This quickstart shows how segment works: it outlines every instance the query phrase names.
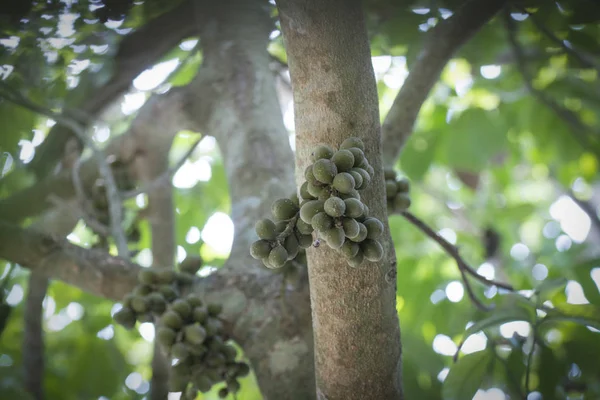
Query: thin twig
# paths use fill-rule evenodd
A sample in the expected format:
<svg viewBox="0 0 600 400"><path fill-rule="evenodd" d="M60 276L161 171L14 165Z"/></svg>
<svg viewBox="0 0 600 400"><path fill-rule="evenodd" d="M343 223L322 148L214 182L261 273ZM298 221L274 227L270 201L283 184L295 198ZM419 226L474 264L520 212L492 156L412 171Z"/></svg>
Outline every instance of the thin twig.
<svg viewBox="0 0 600 400"><path fill-rule="evenodd" d="M469 275L475 279L489 286L496 286L510 291L514 291L514 288L509 284L489 279L481 275L469 265L467 263L460 254L457 248L438 234L424 222L410 212L406 211L401 213L402 216L441 246L456 262L470 297L472 293L466 276Z"/></svg>
<svg viewBox="0 0 600 400"><path fill-rule="evenodd" d="M600 66L591 59L585 56L574 48L568 46L565 41L559 38L539 20L537 18L534 13L529 12L524 8L515 3L515 7L520 10L520 12L527 14L532 22L537 28L540 31L556 44L560 45L563 50L570 55L578 60L584 67L595 69L600 73Z"/></svg>
<svg viewBox="0 0 600 400"><path fill-rule="evenodd" d="M78 122L56 113L29 100L4 83L0 83L0 88L4 89L0 95L13 103L38 113L44 115L69 128L77 135L81 141L92 150L93 156L98 165L99 173L104 178L106 187L106 192L109 208L110 224L111 232L116 244L119 256L129 260L129 254L126 237L124 231L121 226L122 217L121 200L111 168L102 153L88 136L83 128Z"/></svg>
<svg viewBox="0 0 600 400"><path fill-rule="evenodd" d="M180 168L184 165L186 161L191 155L200 143L202 138L196 141L186 152L178 161L174 167L170 168L154 180L148 183L137 189L125 192L121 195L123 199L128 199L133 198L141 194L146 193L159 186L164 182L171 180Z"/></svg>

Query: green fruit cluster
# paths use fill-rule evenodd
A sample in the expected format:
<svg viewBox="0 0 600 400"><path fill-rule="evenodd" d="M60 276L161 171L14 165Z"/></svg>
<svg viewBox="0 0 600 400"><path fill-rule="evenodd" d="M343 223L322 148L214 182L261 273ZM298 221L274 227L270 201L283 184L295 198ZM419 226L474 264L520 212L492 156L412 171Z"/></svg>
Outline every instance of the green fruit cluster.
<svg viewBox="0 0 600 400"><path fill-rule="evenodd" d="M290 261L296 258L301 251L311 246L313 242L312 237L312 229L301 223L299 217L300 206L298 196L294 194L289 198L284 198L276 200L272 205L271 211L274 219L265 218L258 221L255 225L255 231L260 239L251 244L250 249L250 253L252 257L263 262L266 267L272 269L278 269L283 267Z"/></svg>
<svg viewBox="0 0 600 400"><path fill-rule="evenodd" d="M238 378L246 376L251 372L249 365L240 361L236 361L237 349L231 344L227 343L228 339L224 333L222 322L218 317L222 310L221 306L217 304L205 304L198 295L192 293L171 303L158 321L156 335L156 339L162 347L170 356L172 363L169 386L171 392L182 392L182 399L195 399L199 392L206 393L216 384L224 382L225 386L218 391L221 398L225 398L231 393L239 392L240 386Z"/></svg>
<svg viewBox="0 0 600 400"><path fill-rule="evenodd" d="M123 306L113 317L116 322L128 329L133 329L137 321L142 322L153 322L164 313L170 303L174 302L180 295L183 288L193 282L195 274L202 265L201 257L189 256L181 264L178 271L168 268L160 268L154 267L141 269L138 274L138 283L131 293L127 294L122 301Z"/></svg>
<svg viewBox="0 0 600 400"><path fill-rule="evenodd" d="M385 168L384 173L388 213L390 214L394 212L402 212L408 209L412 203L409 195L410 187L410 181L406 178L398 178L396 173L393 168Z"/></svg>
<svg viewBox="0 0 600 400"><path fill-rule="evenodd" d="M364 153L364 144L360 138L352 137L345 140L337 151L326 145L318 145L311 154L312 164L307 167L304 174L305 180L300 189L301 204L298 223L305 225L307 230L316 231L319 237L325 241L328 246L339 251L347 260L350 267L358 267L366 260L376 262L383 258L383 247L379 241L384 229L383 223L376 218L369 216L369 209L362 200L359 192L367 188L374 176L374 169L369 163Z"/></svg>

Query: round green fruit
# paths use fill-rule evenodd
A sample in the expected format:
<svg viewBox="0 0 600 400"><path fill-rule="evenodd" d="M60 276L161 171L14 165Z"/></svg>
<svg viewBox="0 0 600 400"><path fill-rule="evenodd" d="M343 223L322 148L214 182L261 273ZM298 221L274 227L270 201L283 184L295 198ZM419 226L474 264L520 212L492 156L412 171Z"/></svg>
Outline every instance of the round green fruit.
<svg viewBox="0 0 600 400"><path fill-rule="evenodd" d="M322 232L322 236L326 241L329 246L334 249L338 249L341 248L345 240L345 236L344 231L341 227L336 227Z"/></svg>
<svg viewBox="0 0 600 400"><path fill-rule="evenodd" d="M353 218L357 218L363 215L364 209L363 203L359 200L354 198L349 198L344 200L344 201L346 205L345 216Z"/></svg>
<svg viewBox="0 0 600 400"><path fill-rule="evenodd" d="M320 200L311 200L306 203L301 207L300 212L300 218L306 223L310 224L313 217L318 213L324 211L324 201Z"/></svg>
<svg viewBox="0 0 600 400"><path fill-rule="evenodd" d="M342 172L349 171L353 167L354 163L354 157L353 153L345 149L341 149L334 154L331 159L337 168L338 172Z"/></svg>
<svg viewBox="0 0 600 400"><path fill-rule="evenodd" d="M253 242L250 248L250 253L253 258L259 260L268 257L271 250L271 242L264 239L260 239L260 240Z"/></svg>
<svg viewBox="0 0 600 400"><path fill-rule="evenodd" d="M324 206L325 213L331 217L340 217L345 214L346 208L346 203L341 198L333 196L325 201Z"/></svg>
<svg viewBox="0 0 600 400"><path fill-rule="evenodd" d="M277 246L273 248L269 254L268 261L269 259L269 264L275 268L279 268L284 265L288 258L288 253L286 249L281 245L277 245Z"/></svg>
<svg viewBox="0 0 600 400"><path fill-rule="evenodd" d="M366 259L373 262L379 262L383 257L383 247L379 241L370 239L365 239L360 245L362 251Z"/></svg>
<svg viewBox="0 0 600 400"><path fill-rule="evenodd" d="M382 235L384 228L383 223L377 219L375 218L367 218L363 223L364 225L367 229L367 239L377 239Z"/></svg>
<svg viewBox="0 0 600 400"><path fill-rule="evenodd" d="M313 164L313 173L315 177L319 182L327 184L331 184L334 178L338 172L336 165L330 160L326 159L320 159Z"/></svg>
<svg viewBox="0 0 600 400"><path fill-rule="evenodd" d="M321 159L329 159L333 156L334 152L332 148L330 146L326 145L322 144L324 145L319 145L315 147L311 155L313 160L315 162Z"/></svg>
<svg viewBox="0 0 600 400"><path fill-rule="evenodd" d="M269 240L274 240L276 237L276 227L274 222L269 219L265 218L260 220L255 224L255 228L256 232L260 239Z"/></svg>
<svg viewBox="0 0 600 400"><path fill-rule="evenodd" d="M352 174L347 172L341 172L336 175L333 180L333 184L332 185L334 189L341 193L349 193L354 190L356 185L356 181ZM362 178L360 178L360 179L362 183Z"/></svg>
<svg viewBox="0 0 600 400"><path fill-rule="evenodd" d="M363 151L364 151L365 147L364 143L360 138L356 137L350 137L343 141L341 145L340 144L340 149L358 148Z"/></svg>
<svg viewBox="0 0 600 400"><path fill-rule="evenodd" d="M277 200L273 202L271 210L274 217L278 220L288 220L294 217L298 211L297 205L291 200L287 198L283 198Z"/></svg>

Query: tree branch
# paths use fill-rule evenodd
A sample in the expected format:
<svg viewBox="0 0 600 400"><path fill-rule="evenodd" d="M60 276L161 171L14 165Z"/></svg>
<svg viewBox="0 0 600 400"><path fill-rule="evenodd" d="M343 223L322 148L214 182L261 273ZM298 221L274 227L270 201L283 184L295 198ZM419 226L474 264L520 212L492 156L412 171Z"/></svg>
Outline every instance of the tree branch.
<svg viewBox="0 0 600 400"><path fill-rule="evenodd" d="M404 145L413 131L414 125L422 105L438 79L445 66L455 52L474 35L487 22L503 7L507 0L469 0L451 17L438 23L429 35L414 65L410 67L410 72L387 115L382 126L383 154L384 165L393 165Z"/></svg>
<svg viewBox="0 0 600 400"><path fill-rule="evenodd" d="M424 222L410 212L405 211L401 213L404 218L440 245L456 262L469 297L478 308L484 311L490 311L491 307L485 305L476 297L466 276L470 276L488 286L496 286L511 291L515 290L511 285L493 280L488 279L478 274L476 270L471 267L461 256L457 248L438 234Z"/></svg>
<svg viewBox="0 0 600 400"><path fill-rule="evenodd" d="M129 255L126 237L121 225L122 221L122 204L119 192L111 169L104 155L98 148L91 138L88 137L83 127L76 121L62 115L54 113L43 107L32 102L11 89L3 83L0 87L6 92L1 95L10 101L23 107L54 119L58 123L70 128L83 143L92 150L93 157L98 167L99 172L104 180L109 212L111 233L118 249L118 254L124 258L128 258Z"/></svg>
<svg viewBox="0 0 600 400"><path fill-rule="evenodd" d="M129 87L134 78L154 63L164 54L175 46L186 37L196 34L202 22L202 14L196 12L196 0L189 0L184 2L172 10L159 16L134 32L123 38L116 53L115 70L111 79L103 86L95 89L86 98L85 102L80 106L80 111L91 119L99 116L102 111ZM36 150L37 155L28 166L39 179L46 177L60 157L65 143L74 133L65 127L55 126L44 141Z"/></svg>
<svg viewBox="0 0 600 400"><path fill-rule="evenodd" d="M72 244L65 239L42 233L33 229L26 229L0 221L0 258L4 259L28 268L32 271L39 272L47 277L57 279L78 287L90 293L118 301L136 285L139 266L121 258L110 255L103 251L83 248Z"/></svg>
<svg viewBox="0 0 600 400"><path fill-rule="evenodd" d="M503 14L509 43L516 59L516 66L523 78L526 87L531 94L533 96L557 115L568 125L572 128L572 132L575 139L583 148L594 152L595 155L600 158L600 148L597 138L600 137L600 131L584 124L576 114L568 109L562 106L552 98L533 86L533 75L528 71L525 58L521 47L516 36L517 32L517 27L510 15L510 11L507 8Z"/></svg>

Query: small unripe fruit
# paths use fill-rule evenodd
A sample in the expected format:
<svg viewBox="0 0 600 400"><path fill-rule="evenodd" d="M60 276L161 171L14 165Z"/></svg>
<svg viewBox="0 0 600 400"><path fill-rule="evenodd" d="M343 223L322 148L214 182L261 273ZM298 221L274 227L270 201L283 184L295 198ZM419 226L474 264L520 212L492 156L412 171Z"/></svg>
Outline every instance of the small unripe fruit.
<svg viewBox="0 0 600 400"><path fill-rule="evenodd" d="M354 168L350 171L352 172L353 171L361 175L361 176L363 180L362 185L356 187L357 190L362 190L366 188L367 188L371 181L371 177L365 169L361 168Z"/></svg>
<svg viewBox="0 0 600 400"><path fill-rule="evenodd" d="M299 250L299 246L298 241L295 235L291 233L285 240L283 245L286 250L288 254L288 260L294 259L297 255Z"/></svg>
<svg viewBox="0 0 600 400"><path fill-rule="evenodd" d="M325 231L332 228L334 223L333 219L326 213L325 212L322 212L318 213L312 218L311 223L314 229L321 232Z"/></svg>
<svg viewBox="0 0 600 400"><path fill-rule="evenodd" d="M195 275L202 266L203 261L201 257L196 255L191 255L193 256L188 255L182 262L179 267L180 271Z"/></svg>
<svg viewBox="0 0 600 400"><path fill-rule="evenodd" d="M162 325L163 325L172 329L176 330L180 329L183 325L183 320L180 315L176 312L172 310L167 310L162 316L160 321Z"/></svg>
<svg viewBox="0 0 600 400"><path fill-rule="evenodd" d="M280 245L278 245L272 249L270 253L268 258L269 260L269 264L275 268L279 268L284 265L288 258L288 253L284 247Z"/></svg>
<svg viewBox="0 0 600 400"><path fill-rule="evenodd" d="M345 201L338 197L331 197L325 201L324 205L324 209L327 214L332 217L338 217L343 216L346 210L346 206Z"/></svg>
<svg viewBox="0 0 600 400"><path fill-rule="evenodd" d="M355 147L360 149L364 151L365 146L363 141L360 138L356 137L350 137L343 141L341 145L340 144L340 149L347 149Z"/></svg>
<svg viewBox="0 0 600 400"><path fill-rule="evenodd" d="M166 268L161 268L156 271L156 282L160 284L169 284L174 282L176 277L176 271L172 269Z"/></svg>
<svg viewBox="0 0 600 400"><path fill-rule="evenodd" d="M198 324L189 325L185 326L183 330L185 339L187 342L193 345L199 345L203 343L206 338L206 332L204 328Z"/></svg>
<svg viewBox="0 0 600 400"><path fill-rule="evenodd" d="M335 227L326 231L322 232L322 236L326 241L329 246L334 249L339 249L343 244L345 240L345 235L343 229L339 227Z"/></svg>
<svg viewBox="0 0 600 400"><path fill-rule="evenodd" d="M164 297L168 302L173 301L178 296L176 291L174 287L170 285L161 285L158 289L159 291Z"/></svg>
<svg viewBox="0 0 600 400"><path fill-rule="evenodd" d="M199 323L203 323L207 320L208 316L208 311L206 307L200 306L198 306L193 309L192 313L192 317L194 321Z"/></svg>
<svg viewBox="0 0 600 400"><path fill-rule="evenodd" d="M401 178L396 182L397 190L400 192L404 193L409 192L410 188L410 181L406 178Z"/></svg>
<svg viewBox="0 0 600 400"><path fill-rule="evenodd" d="M227 388L221 388L218 392L218 397L221 399L226 399L229 394Z"/></svg>
<svg viewBox="0 0 600 400"><path fill-rule="evenodd" d="M131 308L137 313L143 313L147 311L148 309L148 302L145 297L139 296L134 296L131 301Z"/></svg>
<svg viewBox="0 0 600 400"><path fill-rule="evenodd" d="M366 228L364 224L360 223L358 223L359 227L359 232L357 236L353 237L349 237L349 239L353 241L358 243L364 241L366 238L368 233Z"/></svg>
<svg viewBox="0 0 600 400"><path fill-rule="evenodd" d="M312 153L312 157L313 161L317 161L321 159L329 159L333 156L334 152L332 148L330 146L326 145L317 145L319 146L315 147Z"/></svg>
<svg viewBox="0 0 600 400"><path fill-rule="evenodd" d="M338 172L342 172L349 171L353 167L354 163L354 155L349 150L343 149L338 151L332 156L331 161L333 161L337 168Z"/></svg>
<svg viewBox="0 0 600 400"><path fill-rule="evenodd" d="M144 268L139 270L138 277L138 281L143 284L147 284L148 285L156 283L156 272L154 269L148 268Z"/></svg>
<svg viewBox="0 0 600 400"><path fill-rule="evenodd" d="M347 149L353 154L354 158L354 167L357 167L364 164L366 160L366 157L363 150L355 147Z"/></svg>
<svg viewBox="0 0 600 400"><path fill-rule="evenodd" d="M374 172L375 172L373 167L369 164L367 164L365 168L367 172L368 172L372 179L373 175L374 177Z"/></svg>
<svg viewBox="0 0 600 400"><path fill-rule="evenodd" d="M299 247L303 249L307 249L308 248L312 245L313 241L312 235L310 234L306 235L300 235L296 238L298 238Z"/></svg>
<svg viewBox="0 0 600 400"><path fill-rule="evenodd" d="M213 385L212 381L205 375L198 375L193 378L193 382L200 392L205 393L209 392L211 389Z"/></svg>
<svg viewBox="0 0 600 400"><path fill-rule="evenodd" d="M326 187L322 186L321 185L323 184L319 182L315 183L309 182L307 186L307 189L311 197L316 198L318 198L329 193Z"/></svg>
<svg viewBox="0 0 600 400"><path fill-rule="evenodd" d="M304 222L302 219L298 219L296 223L296 228L298 232L304 235L308 235L312 233L313 232L313 228L311 224L309 223Z"/></svg>
<svg viewBox="0 0 600 400"><path fill-rule="evenodd" d="M268 256L271 250L271 246L270 241L262 239L257 241L253 242L250 248L250 253L253 258L259 260L264 258Z"/></svg>
<svg viewBox="0 0 600 400"><path fill-rule="evenodd" d="M396 177L396 173L394 169L392 168L384 168L384 178L387 182L387 180L391 180L395 181Z"/></svg>
<svg viewBox="0 0 600 400"><path fill-rule="evenodd" d="M359 233L359 223L353 218L344 217L342 220L342 226L344 230L346 237L350 238L352 237L356 237Z"/></svg>
<svg viewBox="0 0 600 400"><path fill-rule="evenodd" d="M237 393L240 389L240 383L235 380L229 380L226 382L228 391L232 393Z"/></svg>
<svg viewBox="0 0 600 400"><path fill-rule="evenodd" d="M340 250L345 257L349 259L355 257L358 253L360 249L359 245L358 244L351 241L345 241Z"/></svg>
<svg viewBox="0 0 600 400"><path fill-rule="evenodd" d="M302 206L300 210L300 218L306 223L310 224L313 217L318 213L324 211L324 201L318 200L311 200Z"/></svg>
<svg viewBox="0 0 600 400"><path fill-rule="evenodd" d="M136 316L135 312L131 309L127 307L122 307L119 311L115 313L113 317L116 322L121 325L127 329L131 329L135 326L136 320Z"/></svg>
<svg viewBox="0 0 600 400"><path fill-rule="evenodd" d="M354 188L358 190L362 186L363 182L363 178L361 174L354 170L349 171L349 172L354 179L354 180L355 181ZM335 177L334 179L334 185L335 183Z"/></svg>
<svg viewBox="0 0 600 400"><path fill-rule="evenodd" d="M165 326L158 326L156 335L157 340L164 348L168 349L174 344L177 334L174 330Z"/></svg>
<svg viewBox="0 0 600 400"><path fill-rule="evenodd" d="M273 202L271 210L274 217L278 220L287 220L293 218L298 211L298 208L291 200L286 198L282 198L277 200Z"/></svg>
<svg viewBox="0 0 600 400"><path fill-rule="evenodd" d="M380 242L376 240L366 239L360 245L362 251L366 259L373 262L379 262L383 257L383 248Z"/></svg>
<svg viewBox="0 0 600 400"><path fill-rule="evenodd" d="M192 312L192 308L190 304L186 301L182 299L177 299L170 305L170 309L178 313L182 318L184 320L190 317Z"/></svg>
<svg viewBox="0 0 600 400"><path fill-rule="evenodd" d="M411 204L411 200L408 194L404 193L400 193L395 197L394 202L394 206L395 210L400 211L404 211L409 208Z"/></svg>
<svg viewBox="0 0 600 400"><path fill-rule="evenodd" d="M301 185L300 190L300 197L303 199L313 199L314 197L308 190L308 186L309 182L307 181L306 181Z"/></svg>
<svg viewBox="0 0 600 400"><path fill-rule="evenodd" d="M389 181L389 180L385 182L386 194L386 198L388 199L392 199L396 196L397 192L397 186L395 181Z"/></svg>
<svg viewBox="0 0 600 400"><path fill-rule="evenodd" d="M340 198L344 199L352 198L360 200L361 198L360 194L359 193L356 189L352 189L352 190L345 194L340 194Z"/></svg>
<svg viewBox="0 0 600 400"><path fill-rule="evenodd" d="M276 238L275 223L269 219L265 218L258 221L255 225L255 229L258 236L262 239L269 240L273 240Z"/></svg>
<svg viewBox="0 0 600 400"><path fill-rule="evenodd" d="M193 293L189 293L185 298L185 299L191 307L198 307L203 305L203 301L201 296L199 294Z"/></svg>
<svg viewBox="0 0 600 400"><path fill-rule="evenodd" d="M375 239L379 238L382 234L384 229L384 227L382 222L375 218L367 218L363 223L367 229L367 239Z"/></svg>
<svg viewBox="0 0 600 400"><path fill-rule="evenodd" d="M311 183L316 183L317 181L313 173L313 164L311 164L307 166L305 170L304 175L306 182Z"/></svg>
<svg viewBox="0 0 600 400"><path fill-rule="evenodd" d="M176 342L171 348L171 355L175 358L182 360L186 359L190 355L189 351L187 347L184 343L180 342Z"/></svg>
<svg viewBox="0 0 600 400"><path fill-rule="evenodd" d="M330 160L326 159L320 159L313 164L313 173L316 179L320 182L328 184L332 183L335 176L338 172L336 165Z"/></svg>
<svg viewBox="0 0 600 400"><path fill-rule="evenodd" d="M207 305L207 309L208 313L211 317L215 317L219 315L222 311L223 310L223 306L221 304L215 303L211 303Z"/></svg>
<svg viewBox="0 0 600 400"><path fill-rule="evenodd" d="M234 346L230 345L225 345L221 347L221 349L222 353L228 361L235 361L236 356L237 354L237 350Z"/></svg>
<svg viewBox="0 0 600 400"><path fill-rule="evenodd" d="M356 182L352 174L345 172L341 172L343 173L339 173L334 177L332 186L336 190L341 193L349 193L356 188Z"/></svg>
<svg viewBox="0 0 600 400"><path fill-rule="evenodd" d="M346 207L345 216L353 218L357 218L363 215L364 209L363 203L359 200L354 198L349 198L344 200Z"/></svg>
<svg viewBox="0 0 600 400"><path fill-rule="evenodd" d="M282 233L287 227L288 225L288 221L279 221L275 223L275 229L276 235L278 235Z"/></svg>
<svg viewBox="0 0 600 400"><path fill-rule="evenodd" d="M250 368L248 364L244 363L237 363L236 366L236 377L244 377L250 374Z"/></svg>

